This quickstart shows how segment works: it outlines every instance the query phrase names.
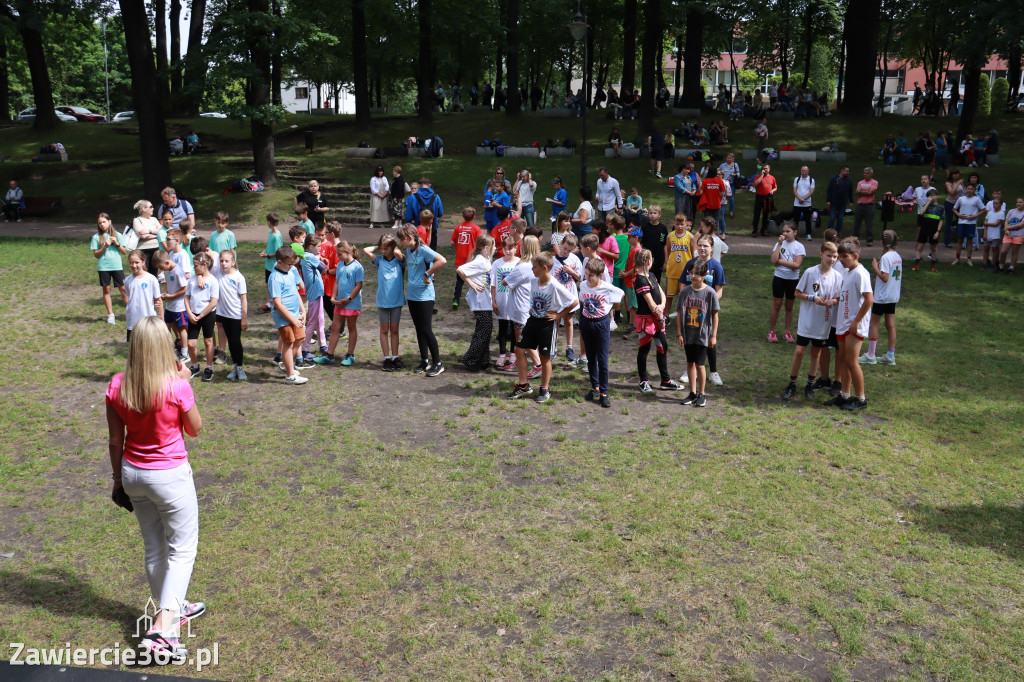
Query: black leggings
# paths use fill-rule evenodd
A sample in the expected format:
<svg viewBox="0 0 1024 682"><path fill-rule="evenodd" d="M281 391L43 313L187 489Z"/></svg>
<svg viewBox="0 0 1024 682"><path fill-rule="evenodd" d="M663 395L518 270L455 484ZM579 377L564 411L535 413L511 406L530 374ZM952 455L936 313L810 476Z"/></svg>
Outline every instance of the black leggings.
<svg viewBox="0 0 1024 682"><path fill-rule="evenodd" d="M499 352L502 356L506 354L506 343L509 347L509 351L514 353L514 328L512 320L508 320L498 319L498 332L497 339L499 347Z"/></svg>
<svg viewBox="0 0 1024 682"><path fill-rule="evenodd" d="M408 300L409 311L415 328L420 356L423 360L427 359L429 351L430 360L436 365L439 361L439 351L437 341L432 328L432 321L434 301L416 301Z"/></svg>
<svg viewBox="0 0 1024 682"><path fill-rule="evenodd" d="M708 363L710 372L717 372L717 344L716 346L708 348L707 354L708 356Z"/></svg>
<svg viewBox="0 0 1024 682"><path fill-rule="evenodd" d="M229 349L234 365L241 367L244 359L241 338L241 320L225 317L218 315L215 320L222 325L226 336Z"/></svg>
<svg viewBox="0 0 1024 682"><path fill-rule="evenodd" d="M666 382L670 380L667 364L667 354L668 342L664 331L658 331L654 336L641 336L641 342L638 350L637 357L638 374L641 382L648 381L647 362L647 358L652 344L657 346L656 360L659 371L661 381Z"/></svg>

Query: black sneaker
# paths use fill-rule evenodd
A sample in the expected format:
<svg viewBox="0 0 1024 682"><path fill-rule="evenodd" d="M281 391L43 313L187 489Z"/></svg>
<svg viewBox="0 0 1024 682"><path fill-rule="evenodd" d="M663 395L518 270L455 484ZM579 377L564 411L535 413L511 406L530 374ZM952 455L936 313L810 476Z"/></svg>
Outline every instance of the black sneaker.
<svg viewBox="0 0 1024 682"><path fill-rule="evenodd" d="M393 372L395 368L393 362L391 358L387 358L382 362L381 370L385 372Z"/></svg>
<svg viewBox="0 0 1024 682"><path fill-rule="evenodd" d="M191 377L192 378L194 378L200 375L201 371L198 365L193 365L190 367Z"/></svg>
<svg viewBox="0 0 1024 682"><path fill-rule="evenodd" d="M425 373L427 377L435 377L444 372L445 370L442 362L438 361L437 363L431 365L427 368Z"/></svg>
<svg viewBox="0 0 1024 682"><path fill-rule="evenodd" d="M831 378L818 378L812 386L812 390L818 390L831 387L832 383Z"/></svg>
<svg viewBox="0 0 1024 682"><path fill-rule="evenodd" d="M280 353L275 353L274 359L274 363L276 364L282 362L282 354Z"/></svg>
<svg viewBox="0 0 1024 682"><path fill-rule="evenodd" d="M608 394L600 394L600 403L601 407L606 408L611 408L611 403L610 398Z"/></svg>
<svg viewBox="0 0 1024 682"><path fill-rule="evenodd" d="M683 386L679 384L673 380L670 379L665 381L660 382L659 388L660 390L675 391L683 390Z"/></svg>
<svg viewBox="0 0 1024 682"><path fill-rule="evenodd" d="M590 401L597 400L600 396L598 389L592 388L587 392L585 396L585 400Z"/></svg>
<svg viewBox="0 0 1024 682"><path fill-rule="evenodd" d="M406 368L403 361L398 357L392 359L392 364L394 371L399 371Z"/></svg>
<svg viewBox="0 0 1024 682"><path fill-rule="evenodd" d="M703 407L707 404L707 400L705 394L698 394L695 401L693 403L693 407Z"/></svg>
<svg viewBox="0 0 1024 682"><path fill-rule="evenodd" d="M830 388L830 393L833 398L840 395L842 388L842 383L838 380L834 380Z"/></svg>
<svg viewBox="0 0 1024 682"><path fill-rule="evenodd" d="M837 395L824 402L823 405L828 406L835 406L842 407L850 398L845 398L841 395Z"/></svg>
<svg viewBox="0 0 1024 682"><path fill-rule="evenodd" d="M867 406L867 402L866 398L862 399L856 398L852 397L849 399L840 406L844 410L851 411L861 409L865 409Z"/></svg>
<svg viewBox="0 0 1024 682"><path fill-rule="evenodd" d="M687 396L687 397L683 399L682 404L685 405L692 405L698 398L697 394L691 391Z"/></svg>
<svg viewBox="0 0 1024 682"><path fill-rule="evenodd" d="M808 382L805 386L804 392L805 398L809 400L813 400L815 396L814 395L814 391L812 382Z"/></svg>
<svg viewBox="0 0 1024 682"><path fill-rule="evenodd" d="M202 381L207 382L211 382L214 377L214 370L210 367L206 367L203 372Z"/></svg>
<svg viewBox="0 0 1024 682"><path fill-rule="evenodd" d="M784 390L781 396L783 400L791 400L795 393L796 389L796 385L794 382L790 382Z"/></svg>
<svg viewBox="0 0 1024 682"><path fill-rule="evenodd" d="M418 374L423 373L427 370L430 365L429 360L424 359L413 369L413 373Z"/></svg>
<svg viewBox="0 0 1024 682"><path fill-rule="evenodd" d="M511 393L506 396L509 399L519 399L533 394L533 390L529 384L521 385L516 384Z"/></svg>
<svg viewBox="0 0 1024 682"><path fill-rule="evenodd" d="M547 402L550 398L550 390L542 387L538 391L538 393L535 399L536 403L543 403Z"/></svg>

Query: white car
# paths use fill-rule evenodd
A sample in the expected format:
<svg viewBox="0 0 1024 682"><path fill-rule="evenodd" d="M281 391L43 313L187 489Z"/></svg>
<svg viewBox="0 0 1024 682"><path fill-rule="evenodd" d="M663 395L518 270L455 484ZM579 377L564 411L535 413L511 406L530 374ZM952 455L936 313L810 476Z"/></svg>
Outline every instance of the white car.
<svg viewBox="0 0 1024 682"><path fill-rule="evenodd" d="M134 119L135 115L134 111L123 111L115 114L112 118L111 123L119 123L128 121Z"/></svg>
<svg viewBox="0 0 1024 682"><path fill-rule="evenodd" d="M229 117L226 114L218 112L207 112L205 113L201 113L200 117L206 118L210 118L225 119Z"/></svg>
<svg viewBox="0 0 1024 682"><path fill-rule="evenodd" d="M16 119L17 122L30 123L34 123L36 116L36 107L32 107L21 111ZM78 122L76 118L55 109L55 113L60 121L69 123Z"/></svg>

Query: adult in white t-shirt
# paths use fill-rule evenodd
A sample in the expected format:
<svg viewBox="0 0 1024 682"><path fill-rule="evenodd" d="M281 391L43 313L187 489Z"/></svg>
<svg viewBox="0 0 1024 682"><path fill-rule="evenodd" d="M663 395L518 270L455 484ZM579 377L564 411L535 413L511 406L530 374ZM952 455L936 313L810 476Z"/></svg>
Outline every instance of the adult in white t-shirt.
<svg viewBox="0 0 1024 682"><path fill-rule="evenodd" d="M529 170L525 170L520 173L514 186L513 191L517 197L516 204L519 210L520 216L527 221L527 226L533 226L535 223L535 218L534 195L537 188L537 183L533 180L532 175Z"/></svg>
<svg viewBox="0 0 1024 682"><path fill-rule="evenodd" d="M807 226L806 240L810 241L813 237L812 206L812 199L815 189L815 180L810 175L808 166L802 166L798 177L794 179L793 185L795 222L798 229L803 220Z"/></svg>
<svg viewBox="0 0 1024 682"><path fill-rule="evenodd" d="M596 219L604 223L607 212L614 210L621 213L622 202L621 189L618 181L613 177L611 177L606 167L599 167L598 172L599 178L596 185L597 198L598 202Z"/></svg>

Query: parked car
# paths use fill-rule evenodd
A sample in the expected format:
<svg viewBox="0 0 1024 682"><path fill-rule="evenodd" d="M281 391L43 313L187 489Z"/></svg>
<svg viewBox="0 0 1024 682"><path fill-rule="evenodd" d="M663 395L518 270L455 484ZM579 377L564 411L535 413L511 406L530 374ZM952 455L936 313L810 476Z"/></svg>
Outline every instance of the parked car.
<svg viewBox="0 0 1024 682"><path fill-rule="evenodd" d="M206 118L210 118L225 119L229 117L226 114L218 112L207 112L205 113L201 113L200 117Z"/></svg>
<svg viewBox="0 0 1024 682"><path fill-rule="evenodd" d="M135 115L134 111L122 111L124 112L119 112L114 115L111 120L111 123L119 123L128 121L134 119Z"/></svg>
<svg viewBox="0 0 1024 682"><path fill-rule="evenodd" d="M104 115L95 113L84 107L76 106L59 106L55 109L73 117L82 122L106 122L106 118Z"/></svg>
<svg viewBox="0 0 1024 682"><path fill-rule="evenodd" d="M28 123L34 123L36 116L36 107L32 107L21 111L16 119L17 122ZM59 110L55 109L58 119L63 122L77 122L78 119Z"/></svg>

